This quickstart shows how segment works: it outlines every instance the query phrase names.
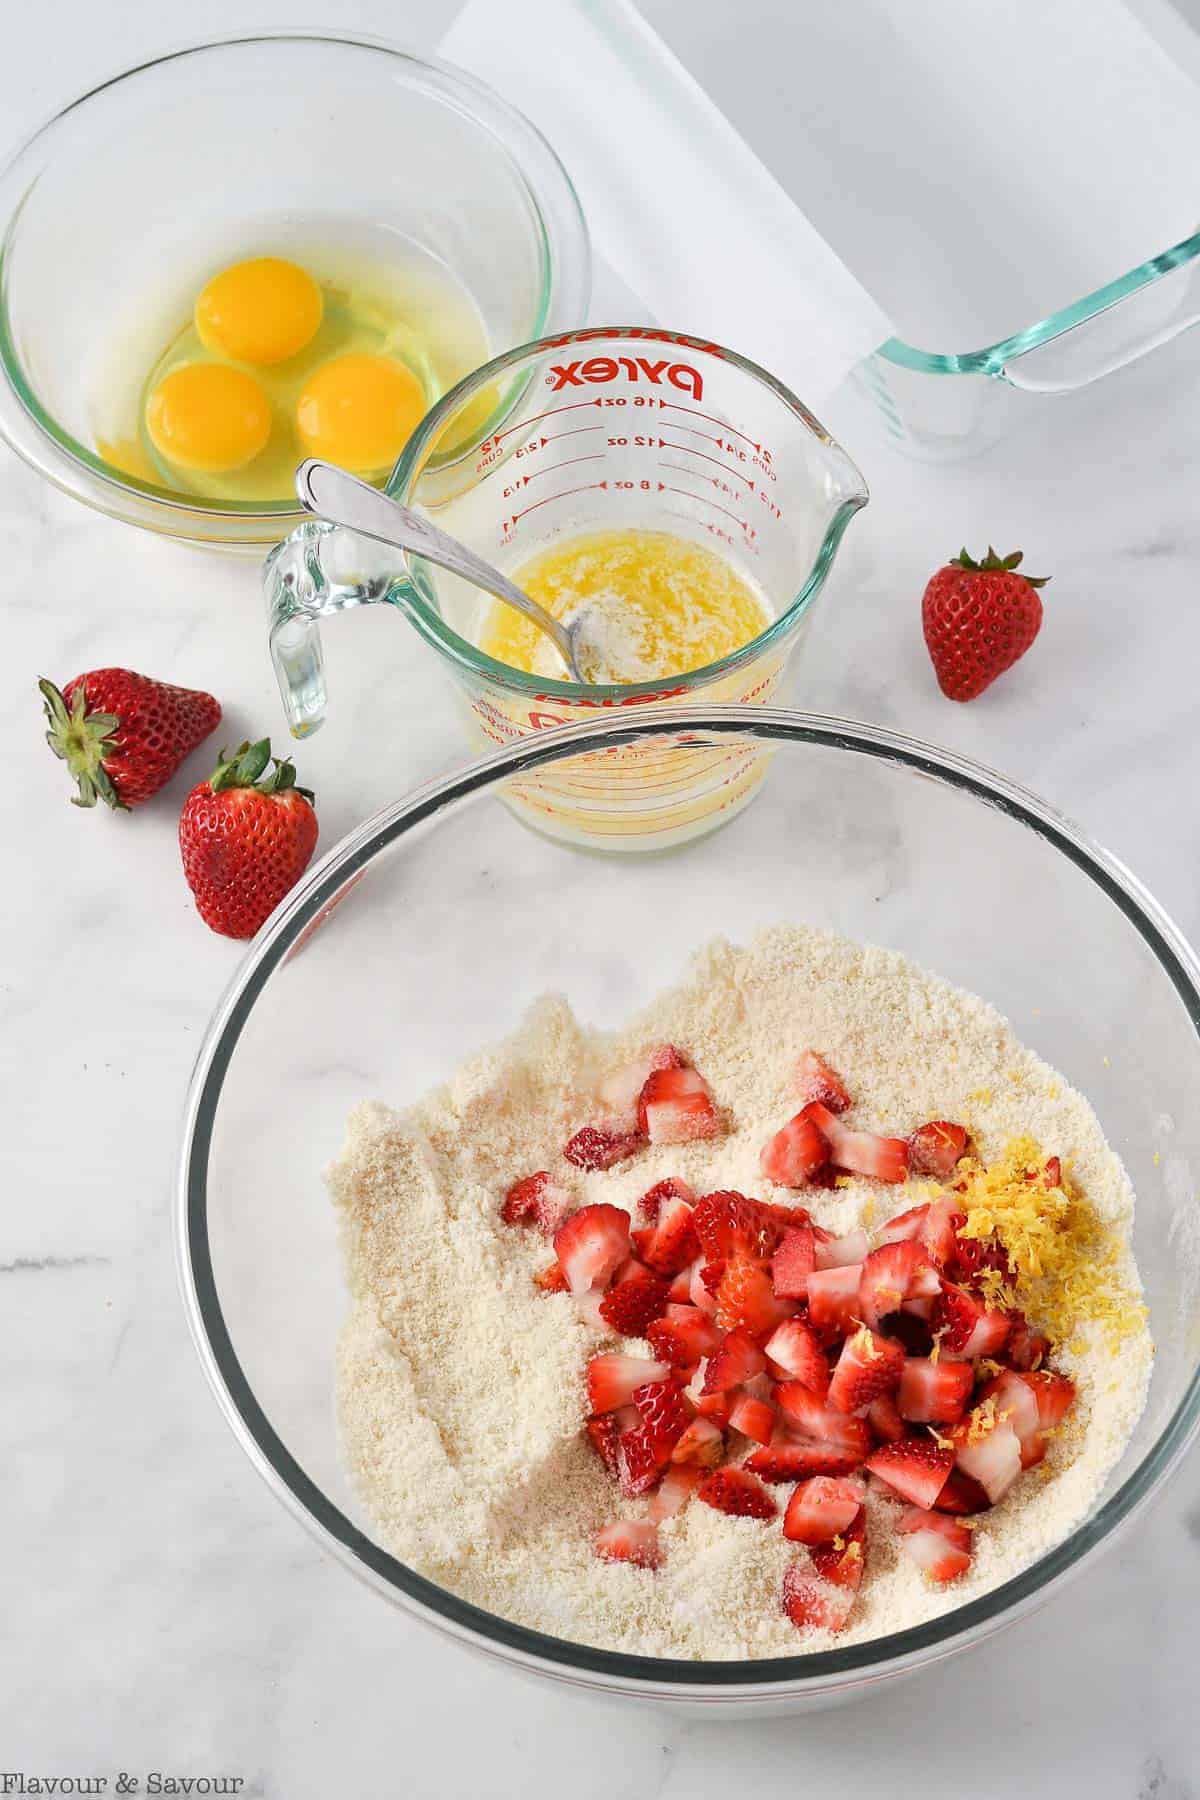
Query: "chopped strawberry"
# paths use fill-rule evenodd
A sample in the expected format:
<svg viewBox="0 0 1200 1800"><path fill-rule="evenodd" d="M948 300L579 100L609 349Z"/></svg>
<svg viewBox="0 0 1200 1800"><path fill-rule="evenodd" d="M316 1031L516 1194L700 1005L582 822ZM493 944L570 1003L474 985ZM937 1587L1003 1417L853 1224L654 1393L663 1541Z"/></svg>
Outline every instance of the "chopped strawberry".
<svg viewBox="0 0 1200 1800"><path fill-rule="evenodd" d="M870 1435L865 1422L827 1405L800 1382L792 1381L778 1384L773 1393L787 1430L802 1440L828 1445L852 1459L852 1467L865 1458L870 1451Z"/></svg>
<svg viewBox="0 0 1200 1800"><path fill-rule="evenodd" d="M1046 1431L1060 1424L1075 1399L1076 1391L1075 1384L1067 1377L1045 1368L1025 1373L1022 1377L1036 1397L1041 1427Z"/></svg>
<svg viewBox="0 0 1200 1800"><path fill-rule="evenodd" d="M1012 1326L1008 1313L988 1308L982 1300L953 1283L942 1279L940 1296L934 1306L933 1323L940 1336L942 1351L963 1359L992 1355L1003 1347Z"/></svg>
<svg viewBox="0 0 1200 1800"><path fill-rule="evenodd" d="M907 1428L897 1406L894 1396L881 1393L868 1407L866 1416L868 1425L875 1438L881 1442L897 1442L907 1435Z"/></svg>
<svg viewBox="0 0 1200 1800"><path fill-rule="evenodd" d="M668 1293L671 1304L691 1304L691 1292L692 1266L689 1265L670 1278Z"/></svg>
<svg viewBox="0 0 1200 1800"><path fill-rule="evenodd" d="M624 1336L644 1337L650 1324L662 1316L668 1303L668 1285L659 1277L637 1264L631 1274L619 1276L599 1305L599 1314L613 1330Z"/></svg>
<svg viewBox="0 0 1200 1800"><path fill-rule="evenodd" d="M605 1113L631 1134L640 1130L638 1106L641 1094L647 1080L656 1070L685 1067L685 1059L673 1045L662 1045L649 1050L642 1055L612 1072L602 1080L597 1091Z"/></svg>
<svg viewBox="0 0 1200 1800"><path fill-rule="evenodd" d="M899 1382L905 1363L904 1348L863 1326L845 1341L831 1379L828 1394L828 1404L843 1414L857 1413L879 1395L892 1392Z"/></svg>
<svg viewBox="0 0 1200 1800"><path fill-rule="evenodd" d="M776 1502L759 1480L741 1467L727 1466L716 1470L697 1488L697 1498L719 1511L736 1516L766 1519L775 1518L777 1511Z"/></svg>
<svg viewBox="0 0 1200 1800"><path fill-rule="evenodd" d="M670 1199L681 1199L691 1206L695 1205L697 1196L689 1184L675 1177L668 1177L654 1184L641 1198L638 1204L642 1218L651 1226L657 1222L662 1203Z"/></svg>
<svg viewBox="0 0 1200 1800"><path fill-rule="evenodd" d="M970 1515L988 1509L991 1504L986 1492L979 1483L956 1467L951 1472L935 1502L937 1511L957 1515Z"/></svg>
<svg viewBox="0 0 1200 1800"><path fill-rule="evenodd" d="M956 1234L958 1225L964 1222L964 1216L959 1209L954 1198L943 1195L930 1203L918 1238L931 1262L940 1270L948 1265L954 1257L958 1240Z"/></svg>
<svg viewBox="0 0 1200 1800"><path fill-rule="evenodd" d="M827 1543L847 1531L857 1518L865 1497L865 1487L860 1479L817 1476L800 1483L793 1492L785 1513L783 1533L786 1538L812 1546Z"/></svg>
<svg viewBox="0 0 1200 1800"><path fill-rule="evenodd" d="M649 1512L651 1520L658 1523L679 1513L691 1498L704 1478L703 1469L693 1464L680 1462L671 1465L651 1498Z"/></svg>
<svg viewBox="0 0 1200 1800"><path fill-rule="evenodd" d="M733 1190L718 1190L701 1197L694 1208L692 1220L705 1260L710 1263L741 1253L763 1260L769 1259L780 1241L784 1227L775 1209Z"/></svg>
<svg viewBox="0 0 1200 1800"><path fill-rule="evenodd" d="M705 1269L710 1266L698 1259L692 1266L690 1274L688 1292L689 1302L698 1309L710 1316L715 1315L716 1307L715 1295L709 1288L704 1278Z"/></svg>
<svg viewBox="0 0 1200 1800"><path fill-rule="evenodd" d="M800 1439L778 1436L771 1443L751 1453L747 1458L744 1466L751 1472L771 1483L791 1483L818 1475L837 1476L849 1475L862 1464L863 1457L855 1449L810 1439Z"/></svg>
<svg viewBox="0 0 1200 1800"><path fill-rule="evenodd" d="M605 1296L602 1289L590 1289L573 1297L573 1302L578 1316L598 1334L609 1335L611 1329L600 1311Z"/></svg>
<svg viewBox="0 0 1200 1800"><path fill-rule="evenodd" d="M1015 1312L1010 1315L1012 1323L1004 1353L1007 1361L1018 1371L1034 1371L1041 1367L1050 1351L1050 1343L1045 1335L1032 1329L1023 1313Z"/></svg>
<svg viewBox="0 0 1200 1800"><path fill-rule="evenodd" d="M838 1237L825 1236L824 1240L818 1239L815 1248L815 1267L821 1271L861 1264L870 1252L870 1242L866 1232L859 1228Z"/></svg>
<svg viewBox="0 0 1200 1800"><path fill-rule="evenodd" d="M974 1385L974 1371L969 1363L939 1359L936 1363L928 1358L907 1357L904 1361L896 1398L898 1410L902 1418L915 1423L954 1423L962 1417Z"/></svg>
<svg viewBox="0 0 1200 1800"><path fill-rule="evenodd" d="M587 1385L591 1414L602 1414L632 1404L635 1390L648 1383L666 1380L672 1373L666 1364L617 1353L602 1353L592 1357L587 1366Z"/></svg>
<svg viewBox="0 0 1200 1800"><path fill-rule="evenodd" d="M938 1276L916 1240L909 1239L884 1244L870 1254L863 1263L859 1289L859 1318L876 1330L886 1316L899 1310L907 1300L935 1297L939 1291Z"/></svg>
<svg viewBox="0 0 1200 1800"><path fill-rule="evenodd" d="M782 1606L791 1621L798 1629L815 1628L837 1633L845 1628L853 1605L854 1593L830 1582L818 1575L810 1557L794 1562L784 1574L782 1589Z"/></svg>
<svg viewBox="0 0 1200 1800"><path fill-rule="evenodd" d="M571 1207L571 1194L554 1180L548 1171L540 1171L513 1182L500 1209L503 1222L512 1225L530 1224L552 1238Z"/></svg>
<svg viewBox="0 0 1200 1800"><path fill-rule="evenodd" d="M651 1324L645 1334L656 1356L676 1369L691 1371L699 1361L719 1347L722 1335L717 1328L699 1309L692 1306L668 1303L664 1316Z"/></svg>
<svg viewBox="0 0 1200 1800"><path fill-rule="evenodd" d="M1046 1449L1037 1399L1033 1390L1022 1375L1014 1371L1006 1371L982 1387L979 1394L979 1403L994 1399L997 1414L1009 1423L1020 1443L1022 1468L1027 1469L1041 1462L1045 1457Z"/></svg>
<svg viewBox="0 0 1200 1800"><path fill-rule="evenodd" d="M594 1287L603 1287L630 1253L629 1216L619 1208L606 1204L597 1204L584 1207L566 1219L555 1234L554 1248L573 1295L579 1295Z"/></svg>
<svg viewBox="0 0 1200 1800"><path fill-rule="evenodd" d="M809 1273L815 1268L816 1252L815 1235L811 1225L806 1224L786 1229L781 1242L774 1254L771 1264L772 1283L776 1296L787 1299L806 1297Z"/></svg>
<svg viewBox="0 0 1200 1800"><path fill-rule="evenodd" d="M692 1420L675 1445L672 1454L672 1463L712 1467L720 1462L724 1453L724 1439L722 1431L714 1421L701 1416Z"/></svg>
<svg viewBox="0 0 1200 1800"><path fill-rule="evenodd" d="M735 1390L731 1397L730 1418L731 1426L760 1445L769 1444L773 1434L776 1416L773 1406L768 1402L750 1395L745 1389Z"/></svg>
<svg viewBox="0 0 1200 1800"><path fill-rule="evenodd" d="M897 1442L882 1445L866 1460L866 1467L911 1503L924 1508L932 1508L956 1460L953 1449L941 1447L930 1437L911 1436Z"/></svg>
<svg viewBox="0 0 1200 1800"><path fill-rule="evenodd" d="M984 1269L994 1269L1006 1280L1011 1281L1013 1272L1006 1253L998 1238L993 1234L984 1238L972 1238L957 1234L953 1254L947 1266L948 1272L958 1279L973 1282ZM965 1216L960 1213L958 1231L965 1223Z"/></svg>
<svg viewBox="0 0 1200 1800"><path fill-rule="evenodd" d="M729 1391L721 1390L706 1392L705 1386L710 1358L705 1357L698 1365L687 1385L685 1392L689 1402L698 1413L722 1430L728 1425L730 1408Z"/></svg>
<svg viewBox="0 0 1200 1800"><path fill-rule="evenodd" d="M797 1060L794 1078L796 1090L805 1102L818 1102L837 1115L849 1109L851 1099L841 1079L824 1059L811 1049L802 1052Z"/></svg>
<svg viewBox="0 0 1200 1800"><path fill-rule="evenodd" d="M805 1110L829 1144L829 1160L840 1169L892 1184L905 1180L908 1172L908 1146L904 1140L882 1137L873 1133L848 1129L826 1106L814 1102Z"/></svg>
<svg viewBox="0 0 1200 1800"><path fill-rule="evenodd" d="M569 1284L560 1264L556 1261L533 1277L534 1284L544 1293L569 1292Z"/></svg>
<svg viewBox="0 0 1200 1800"><path fill-rule="evenodd" d="M585 1430L592 1447L611 1474L617 1474L617 1445L622 1429L615 1412L589 1418L585 1423Z"/></svg>
<svg viewBox="0 0 1200 1800"><path fill-rule="evenodd" d="M681 1144L720 1135L723 1129L710 1089L702 1076L695 1069L673 1067L654 1071L643 1086L638 1104L639 1125L651 1144Z"/></svg>
<svg viewBox="0 0 1200 1800"><path fill-rule="evenodd" d="M928 1176L940 1181L948 1181L966 1151L968 1143L968 1133L963 1126L946 1121L936 1121L921 1125L908 1138L909 1165L912 1173L919 1176Z"/></svg>
<svg viewBox="0 0 1200 1800"><path fill-rule="evenodd" d="M719 1326L728 1331L743 1328L753 1337L760 1338L772 1332L778 1324L794 1310L794 1303L777 1299L768 1272L762 1264L745 1255L735 1255L726 1264L716 1295L717 1304L716 1319Z"/></svg>
<svg viewBox="0 0 1200 1800"><path fill-rule="evenodd" d="M678 1195L667 1195L661 1199L656 1222L643 1249L643 1258L649 1267L664 1276L672 1276L689 1266L699 1252L699 1244L692 1221L692 1206Z"/></svg>
<svg viewBox="0 0 1200 1800"><path fill-rule="evenodd" d="M780 1324L765 1345L765 1355L777 1371L800 1382L822 1399L828 1392L830 1373L828 1362L811 1329L803 1319L791 1318Z"/></svg>
<svg viewBox="0 0 1200 1800"><path fill-rule="evenodd" d="M919 1205L893 1217L881 1228L879 1235L881 1245L919 1239L921 1234L930 1208L927 1203Z"/></svg>
<svg viewBox="0 0 1200 1800"><path fill-rule="evenodd" d="M766 1369L766 1358L754 1340L744 1330L736 1329L727 1334L718 1350L708 1359L704 1388L705 1394L722 1393L739 1386Z"/></svg>
<svg viewBox="0 0 1200 1800"><path fill-rule="evenodd" d="M675 1446L691 1422L691 1413L684 1399L682 1389L675 1380L670 1378L646 1383L634 1390L633 1400L646 1431L662 1462L668 1460Z"/></svg>
<svg viewBox="0 0 1200 1800"><path fill-rule="evenodd" d="M931 1580L942 1583L954 1580L965 1572L971 1561L972 1537L970 1530L944 1515L913 1507L904 1512L896 1524L902 1549Z"/></svg>
<svg viewBox="0 0 1200 1800"><path fill-rule="evenodd" d="M861 1585L865 1561L866 1539L866 1525L865 1514L860 1512L850 1525L831 1542L810 1546L810 1554L813 1564L819 1575L836 1587L846 1589L853 1595Z"/></svg>
<svg viewBox="0 0 1200 1800"><path fill-rule="evenodd" d="M571 1138L563 1149L563 1158L584 1171L606 1170L636 1153L641 1147L644 1140L638 1134L625 1132L608 1125L585 1126Z"/></svg>
<svg viewBox="0 0 1200 1800"><path fill-rule="evenodd" d="M621 1433L617 1446L617 1477L623 1495L629 1498L637 1498L649 1491L658 1483L664 1464L669 1460L669 1453L664 1457L649 1429L642 1424Z"/></svg>
<svg viewBox="0 0 1200 1800"><path fill-rule="evenodd" d="M809 1322L816 1328L828 1327L836 1330L840 1337L853 1329L859 1314L859 1288L863 1265L848 1265L813 1271L808 1280Z"/></svg>
<svg viewBox="0 0 1200 1800"><path fill-rule="evenodd" d="M727 1261L723 1259L717 1262L701 1264L700 1273L700 1282L713 1298L715 1303L716 1296L723 1278Z"/></svg>
<svg viewBox="0 0 1200 1800"><path fill-rule="evenodd" d="M782 1186L797 1189L807 1185L813 1176L830 1160L829 1143L804 1108L763 1145L760 1155L760 1169L766 1177Z"/></svg>
<svg viewBox="0 0 1200 1800"><path fill-rule="evenodd" d="M642 1520L621 1520L603 1527L596 1536L596 1553L602 1560L625 1562L641 1568L654 1569L660 1566L662 1557L657 1528L653 1522Z"/></svg>
<svg viewBox="0 0 1200 1800"><path fill-rule="evenodd" d="M993 1402L986 1402L973 1411L963 1423L953 1428L954 1454L959 1468L982 1486L993 1505L1000 1500L1020 1474L1022 1465L1020 1440L1008 1420L1001 1417Z"/></svg>

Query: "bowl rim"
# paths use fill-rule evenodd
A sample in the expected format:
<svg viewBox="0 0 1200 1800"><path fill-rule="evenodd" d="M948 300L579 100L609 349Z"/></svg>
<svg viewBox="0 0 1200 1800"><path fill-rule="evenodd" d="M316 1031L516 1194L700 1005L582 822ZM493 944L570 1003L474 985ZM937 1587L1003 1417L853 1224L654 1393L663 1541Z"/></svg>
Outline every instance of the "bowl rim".
<svg viewBox="0 0 1200 1800"><path fill-rule="evenodd" d="M511 167L530 209L538 266L538 296L526 337L536 337L551 327L563 302L567 302L559 327L586 313L591 291L591 244L578 193L560 156L539 128L502 94L464 68L439 57L421 54L375 34L308 28L268 28L189 40L113 73L62 106L27 135L0 165L0 400L0 434L23 459L74 498L121 518L171 532L173 520L200 523L202 536L221 537L221 526L238 535L259 528L276 537L306 517L297 500L215 502L160 486L120 471L58 423L30 385L9 321L7 290L12 238L42 171L26 168L67 119L110 90L192 57L271 44L321 44L378 53L404 66L405 73L493 139ZM543 162L550 181L543 180L524 152L531 149Z"/></svg>
<svg viewBox="0 0 1200 1800"><path fill-rule="evenodd" d="M274 1493L332 1555L393 1602L458 1640L511 1664L584 1687L664 1699L718 1702L791 1699L876 1682L940 1659L1018 1620L1084 1567L1161 1487L1200 1429L1200 1365L1141 1465L1066 1539L988 1593L928 1622L845 1648L760 1660L699 1662L608 1651L543 1634L476 1607L410 1569L367 1536L313 1483L274 1431L241 1369L222 1314L207 1235L207 1161L224 1073L257 997L303 933L373 857L423 822L512 776L572 754L684 731L818 745L882 760L966 794L1024 825L1061 852L1117 906L1156 957L1200 1036L1200 961L1181 931L1125 865L1032 791L971 758L864 722L779 708L748 706L667 706L643 709L638 716L564 726L526 738L428 783L373 814L326 853L263 925L215 1009L199 1049L186 1102L174 1211L178 1271L187 1318L202 1365L234 1434Z"/></svg>

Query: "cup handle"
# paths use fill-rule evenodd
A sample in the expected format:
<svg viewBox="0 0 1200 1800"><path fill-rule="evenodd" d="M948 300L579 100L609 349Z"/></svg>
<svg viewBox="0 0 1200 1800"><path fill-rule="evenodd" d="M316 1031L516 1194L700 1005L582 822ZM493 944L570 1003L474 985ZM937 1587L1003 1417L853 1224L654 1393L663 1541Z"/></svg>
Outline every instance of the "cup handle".
<svg viewBox="0 0 1200 1800"><path fill-rule="evenodd" d="M326 522L313 519L298 527L271 552L264 566L264 593L268 611L270 651L288 727L293 737L304 738L316 732L325 720L327 696L319 619L380 600L398 603L405 579L396 569L396 554Z"/></svg>

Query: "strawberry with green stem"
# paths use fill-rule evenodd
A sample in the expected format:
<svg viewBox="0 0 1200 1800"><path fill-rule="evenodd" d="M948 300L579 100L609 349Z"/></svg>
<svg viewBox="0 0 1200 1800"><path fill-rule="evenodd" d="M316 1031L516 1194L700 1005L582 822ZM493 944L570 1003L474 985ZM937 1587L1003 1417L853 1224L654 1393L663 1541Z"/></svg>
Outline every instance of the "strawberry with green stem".
<svg viewBox="0 0 1200 1800"><path fill-rule="evenodd" d="M294 885L310 862L319 835L311 791L295 786L295 768L289 759L273 758L268 738L254 744L242 743L231 756L223 752L213 776L193 789L184 806L179 823L179 840L185 875L202 918L215 932L238 939L250 939Z"/></svg>
<svg viewBox="0 0 1200 1800"><path fill-rule="evenodd" d="M51 750L66 764L78 787L72 804L89 809L100 799L112 810L129 810L150 799L175 773L182 763L218 726L222 709L213 695L163 682L117 666L88 672L74 678L61 691L46 678L39 681L48 727L46 735Z"/></svg>
<svg viewBox="0 0 1200 1800"><path fill-rule="evenodd" d="M924 637L942 693L949 698L963 703L978 696L1028 651L1040 631L1044 611L1038 591L1049 578L1032 578L1020 572L1021 551L1001 558L990 545L986 557L976 562L965 548L931 578L923 594L922 611Z"/></svg>

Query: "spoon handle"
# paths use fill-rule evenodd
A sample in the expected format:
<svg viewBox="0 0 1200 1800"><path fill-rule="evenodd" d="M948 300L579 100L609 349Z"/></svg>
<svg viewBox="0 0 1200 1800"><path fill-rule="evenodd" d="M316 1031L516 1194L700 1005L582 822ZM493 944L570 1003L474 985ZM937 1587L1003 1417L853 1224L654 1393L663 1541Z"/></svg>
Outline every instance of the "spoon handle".
<svg viewBox="0 0 1200 1800"><path fill-rule="evenodd" d="M570 638L565 628L534 600L459 541L447 535L422 516L334 464L317 459L307 459L296 470L296 491L303 506L317 517L428 559L520 611L553 640L574 680L581 680Z"/></svg>

